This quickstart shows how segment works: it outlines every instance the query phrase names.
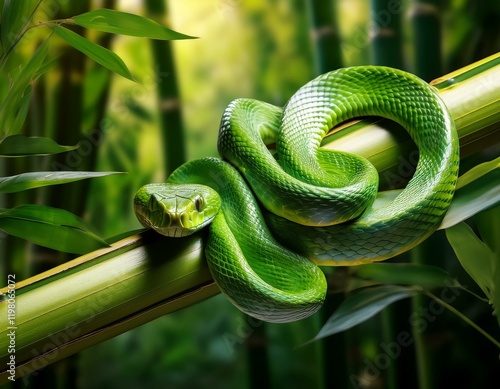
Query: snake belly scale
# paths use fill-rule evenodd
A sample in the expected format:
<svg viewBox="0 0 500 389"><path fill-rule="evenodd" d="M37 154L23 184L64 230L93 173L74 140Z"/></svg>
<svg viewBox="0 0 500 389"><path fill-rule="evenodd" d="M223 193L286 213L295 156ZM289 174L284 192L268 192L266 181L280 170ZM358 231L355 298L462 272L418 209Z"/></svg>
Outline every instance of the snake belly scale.
<svg viewBox="0 0 500 389"><path fill-rule="evenodd" d="M232 102L223 114L219 134L218 149L222 159L208 158L188 162L177 169L160 189L148 185L140 189L135 199L135 210L143 224L169 236L166 224L186 224L189 234L211 222L206 247L206 255L212 275L220 288L237 307L254 317L273 322L293 321L309 316L320 308L326 292L326 281L318 265L354 265L388 259L413 247L435 231L451 203L458 174L458 138L449 112L433 88L415 76L396 69L373 66L364 66L340 69L320 76L300 88L282 108L252 99L239 99ZM378 174L370 163L363 158L348 153L319 149L321 140L332 127L346 120L362 116L379 116L396 121L406 129L419 149L419 159L415 174L406 187L392 202L382 205L377 202ZM192 185L207 185L221 196L216 201L194 189L190 197L183 189L181 198L189 206L165 205L163 199L173 196L157 192ZM276 142L276 153L271 153L266 146ZM221 201L221 211L208 204ZM171 216L159 216L159 208Z"/></svg>

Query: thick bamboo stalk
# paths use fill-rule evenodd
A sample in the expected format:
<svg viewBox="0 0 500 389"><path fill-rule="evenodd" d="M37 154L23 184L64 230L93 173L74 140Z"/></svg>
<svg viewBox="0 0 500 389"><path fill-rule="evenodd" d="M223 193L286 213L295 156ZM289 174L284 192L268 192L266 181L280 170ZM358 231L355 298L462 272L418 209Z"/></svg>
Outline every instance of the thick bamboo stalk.
<svg viewBox="0 0 500 389"><path fill-rule="evenodd" d="M149 232L123 239L110 247L88 254L24 281L16 280L15 288L8 286L0 290L5 299L0 304L0 365L4 367L0 374L0 383L7 382L10 372L5 367L12 356L9 352L9 335L14 337L16 377L22 376L104 340L168 313L214 295L218 290L211 278L204 260L202 234L182 239L165 238ZM500 143L500 54L443 77L436 83L456 122L462 147L465 152ZM401 167L401 148L397 143L398 136L383 128L381 124L364 126L359 123L339 129L329 138L327 146L356 152L369 158L380 168ZM346 137L339 137L340 132L346 133Z"/></svg>
<svg viewBox="0 0 500 389"><path fill-rule="evenodd" d="M83 256L23 282L17 280L2 291L6 299L0 306L1 327L2 335L0 359L4 367L14 354L17 368L16 377L22 377L76 352L152 320L167 313L218 293L204 260L202 240L199 234L186 239L168 239L151 232L128 237L107 248ZM0 374L0 383L7 382L8 371L3 370ZM15 353L8 354L9 341L13 344Z"/></svg>

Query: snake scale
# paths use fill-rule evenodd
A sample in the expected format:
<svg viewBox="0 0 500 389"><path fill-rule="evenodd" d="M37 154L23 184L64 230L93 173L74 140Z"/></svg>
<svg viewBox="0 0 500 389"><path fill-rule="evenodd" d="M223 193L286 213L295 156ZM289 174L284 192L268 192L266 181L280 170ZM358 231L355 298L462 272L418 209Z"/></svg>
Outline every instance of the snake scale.
<svg viewBox="0 0 500 389"><path fill-rule="evenodd" d="M247 314L266 321L285 322L302 319L316 312L322 305L327 289L325 277L318 265L355 265L388 259L413 247L435 232L451 203L458 174L458 139L452 118L434 88L412 74L386 67L360 66L339 69L319 76L299 89L283 108L252 99L237 99L229 104L222 116L218 141L219 158L204 158L187 162L172 173L166 183L146 185L138 191L134 199L136 215L142 224L168 236L184 236L210 225L205 251L210 271L219 287L232 303ZM365 158L344 152L320 149L321 140L331 128L340 123L361 116L379 116L395 121L405 128L419 149L419 158L415 173L404 190L391 202L381 205L377 202L378 172ZM271 153L266 144L276 143L276 151Z"/></svg>

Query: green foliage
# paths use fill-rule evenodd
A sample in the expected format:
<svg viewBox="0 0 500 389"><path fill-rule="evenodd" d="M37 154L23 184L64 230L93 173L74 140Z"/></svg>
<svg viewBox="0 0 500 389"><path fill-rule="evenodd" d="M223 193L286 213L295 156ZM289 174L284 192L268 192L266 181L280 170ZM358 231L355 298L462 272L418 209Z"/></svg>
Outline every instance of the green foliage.
<svg viewBox="0 0 500 389"><path fill-rule="evenodd" d="M52 28L55 34L65 41L67 43L87 56L111 71L133 81L133 77L125 64L121 58L113 52L90 41L73 32L70 30L55 24Z"/></svg>
<svg viewBox="0 0 500 389"><path fill-rule="evenodd" d="M36 8L38 0L29 0L23 1L9 0L5 0L3 4L2 15L2 20L0 32L0 40L4 49L7 50L14 46L21 36L26 25Z"/></svg>
<svg viewBox="0 0 500 389"><path fill-rule="evenodd" d="M462 222L446 230L446 234L455 252L463 267L472 278L481 288L489 300L491 297L490 291L494 290L493 276L495 269L495 257L493 252L480 240L466 223Z"/></svg>
<svg viewBox="0 0 500 389"><path fill-rule="evenodd" d="M318 340L323 338L349 329L369 319L393 303L400 300L414 295L417 291L411 288L393 285L385 285L376 287L364 288L354 292L345 299L334 313L328 320L313 340Z"/></svg>
<svg viewBox="0 0 500 389"><path fill-rule="evenodd" d="M61 24L74 24L98 31L157 39L188 39L192 37L178 33L160 25L149 19L128 13L105 9L91 11L65 20L41 22L37 24L30 24L32 16L40 5L41 1L14 1L6 0L3 4L0 37L2 48L0 59L0 66L4 79L0 80L6 85L8 80L9 88L0 102L0 157L20 157L50 155L75 151L81 146L62 146L50 138L44 137L30 137L20 134L25 124L32 99L33 86L37 79L54 66L56 59L45 60L49 53L49 43L51 35L45 38L27 62L18 68L12 66L12 60L17 59L15 49L28 30L41 26L48 26L53 33L70 45L109 70L130 80L135 80L122 59L112 51L62 26ZM67 211L39 205L25 205L12 209L2 209L0 216L0 229L6 233L63 252L82 254L106 246L106 242L96 234L91 229L83 220ZM53 172L39 171L0 178L0 193L20 192L35 188L61 184L113 174L112 172Z"/></svg>
<svg viewBox="0 0 500 389"><path fill-rule="evenodd" d="M421 265L410 263L376 263L357 266L353 272L354 276L377 283L388 284L411 285L418 286L424 288L434 288L456 286L460 285L454 280L450 274L443 269L435 266L425 265Z"/></svg>
<svg viewBox="0 0 500 389"><path fill-rule="evenodd" d="M37 74L41 66L48 51L48 40L45 40L36 51L27 64L23 67L21 71L12 76L11 86L0 107L0 128L4 136L8 134L14 134L20 130L26 117L31 91L30 85L35 74ZM1 59L7 58L7 54Z"/></svg>
<svg viewBox="0 0 500 389"><path fill-rule="evenodd" d="M39 171L40 172L24 173L8 177L0 177L0 193L12 193L40 187L68 183L90 178L106 176L112 174L118 174L111 172L97 172L61 171L57 172L51 171L47 172Z"/></svg>
<svg viewBox="0 0 500 389"><path fill-rule="evenodd" d="M496 207L477 215L475 219L480 236L478 236L470 226L464 222L462 222L446 230L446 235L458 259L463 267L481 289L494 309L494 313L500 325L500 293L499 289L500 269L500 248L498 243L500 207Z"/></svg>
<svg viewBox="0 0 500 389"><path fill-rule="evenodd" d="M173 31L149 19L144 18L137 15L109 9L98 9L74 17L69 20L76 24L91 29L110 33L149 38L149 39L172 40L193 39L193 37Z"/></svg>
<svg viewBox="0 0 500 389"><path fill-rule="evenodd" d="M40 205L31 205L27 204L11 209L0 209L0 229L11 235L19 237L40 245L64 252L79 254L83 254L107 246L107 243L90 230L89 226L85 222L75 215L64 210Z"/></svg>
<svg viewBox="0 0 500 389"><path fill-rule="evenodd" d="M0 143L0 157L18 157L38 155L51 155L66 152L77 149L79 146L65 146L57 144L55 141L49 138L41 137L30 137L20 134L6 136Z"/></svg>
<svg viewBox="0 0 500 389"><path fill-rule="evenodd" d="M459 177L457 184L457 190L454 196L453 201L440 227L441 229L445 229L469 218L482 211L494 206L500 202L500 158L477 165L466 173Z"/></svg>

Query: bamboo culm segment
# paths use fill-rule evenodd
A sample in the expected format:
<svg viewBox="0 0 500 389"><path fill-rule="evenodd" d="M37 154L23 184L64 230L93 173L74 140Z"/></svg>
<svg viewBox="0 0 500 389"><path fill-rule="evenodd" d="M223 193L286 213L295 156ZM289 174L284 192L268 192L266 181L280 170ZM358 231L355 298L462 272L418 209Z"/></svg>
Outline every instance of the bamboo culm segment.
<svg viewBox="0 0 500 389"><path fill-rule="evenodd" d="M8 351L10 338L6 335L13 331L15 339L15 359L18 377L30 373L72 353L71 344L77 342L94 333L106 332L108 326L120 328L119 322L129 320L151 307L176 298L180 298L196 289L200 290L199 300L219 292L214 286L203 255L202 237L198 234L182 240L165 238L151 232L129 237L107 248L89 254L36 277L35 282L19 282L15 290L13 322L4 325L8 315L8 301L0 303L0 315L2 322L0 337L0 362L4 367L10 358ZM6 371L0 372L0 382L6 382ZM208 290L201 288L208 285L213 286ZM156 317L149 314L149 321Z"/></svg>

